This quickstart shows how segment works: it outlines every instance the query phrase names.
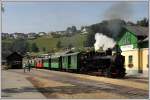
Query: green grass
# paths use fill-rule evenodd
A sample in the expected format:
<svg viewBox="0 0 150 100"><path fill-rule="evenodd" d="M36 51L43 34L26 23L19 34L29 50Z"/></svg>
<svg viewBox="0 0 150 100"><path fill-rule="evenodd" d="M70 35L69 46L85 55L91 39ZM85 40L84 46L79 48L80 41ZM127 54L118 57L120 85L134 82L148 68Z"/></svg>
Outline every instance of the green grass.
<svg viewBox="0 0 150 100"><path fill-rule="evenodd" d="M82 35L79 34L75 35L71 37L65 37L61 38L61 41L64 46L68 46L70 43L74 45L76 47L83 47L83 42L84 42L86 37L84 36L86 35Z"/></svg>
<svg viewBox="0 0 150 100"><path fill-rule="evenodd" d="M71 44L76 48L82 48L85 40L86 39L86 35L83 35L77 34L71 37L69 37L63 36L59 38L47 37L39 37L35 39L29 40L27 40L30 45L30 47L32 43L36 43L38 47L40 50L41 51L37 53L39 54L43 53L42 49L45 48L46 48L46 51L49 51L55 48L57 48L56 45L59 40L61 41L63 47L68 47L69 44ZM14 40L15 39L6 39L2 40L2 42L12 43Z"/></svg>
<svg viewBox="0 0 150 100"><path fill-rule="evenodd" d="M7 43L11 43L15 40L13 39L5 39L3 40L2 41L2 42Z"/></svg>
<svg viewBox="0 0 150 100"><path fill-rule="evenodd" d="M46 51L51 50L54 48L57 48L56 45L59 40L61 41L63 47L69 47L67 46L71 43L74 47L80 48L78 47L82 48L83 46L84 40L85 42L86 36L84 35L77 34L71 37L62 37L58 38L46 37L40 37L36 39L32 40L28 40L28 41L31 45L34 41L41 50L44 46L46 49Z"/></svg>
<svg viewBox="0 0 150 100"><path fill-rule="evenodd" d="M36 43L39 48L42 49L44 47L47 49L45 50L50 50L50 48L55 48L56 46L56 44L58 40L58 38L49 38L43 37L39 37L39 38L32 40L28 40L29 44Z"/></svg>

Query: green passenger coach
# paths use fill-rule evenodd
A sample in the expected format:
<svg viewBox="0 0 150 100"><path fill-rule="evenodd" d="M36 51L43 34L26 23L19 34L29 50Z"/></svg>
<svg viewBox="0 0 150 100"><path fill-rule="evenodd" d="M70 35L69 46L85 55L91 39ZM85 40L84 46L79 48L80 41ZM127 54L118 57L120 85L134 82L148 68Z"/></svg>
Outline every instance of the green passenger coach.
<svg viewBox="0 0 150 100"><path fill-rule="evenodd" d="M61 57L59 56L55 57L51 57L51 69L61 70L60 69L62 68Z"/></svg>
<svg viewBox="0 0 150 100"><path fill-rule="evenodd" d="M34 68L35 66L35 61L33 60L31 60L31 67Z"/></svg>
<svg viewBox="0 0 150 100"><path fill-rule="evenodd" d="M72 53L63 55L62 58L62 69L67 70L77 70L78 68L78 64L79 66L78 61L78 57L79 53L78 52L76 53Z"/></svg>
<svg viewBox="0 0 150 100"><path fill-rule="evenodd" d="M68 56L67 55L63 55L62 58L62 69L68 69Z"/></svg>
<svg viewBox="0 0 150 100"><path fill-rule="evenodd" d="M43 60L43 67L49 69L50 69L50 65L51 59L46 58L44 59Z"/></svg>
<svg viewBox="0 0 150 100"><path fill-rule="evenodd" d="M78 54L80 53L72 53L69 58L70 60L69 70L70 69L77 69L78 67Z"/></svg>

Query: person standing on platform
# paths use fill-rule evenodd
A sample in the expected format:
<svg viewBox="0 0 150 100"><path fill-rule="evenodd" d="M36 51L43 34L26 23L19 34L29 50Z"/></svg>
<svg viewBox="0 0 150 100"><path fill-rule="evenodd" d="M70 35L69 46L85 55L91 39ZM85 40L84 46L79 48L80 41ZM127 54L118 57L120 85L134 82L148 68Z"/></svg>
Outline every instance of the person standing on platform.
<svg viewBox="0 0 150 100"><path fill-rule="evenodd" d="M31 65L31 60L28 60L28 70L30 73Z"/></svg>
<svg viewBox="0 0 150 100"><path fill-rule="evenodd" d="M25 74L26 65L24 62L23 65L24 72Z"/></svg>

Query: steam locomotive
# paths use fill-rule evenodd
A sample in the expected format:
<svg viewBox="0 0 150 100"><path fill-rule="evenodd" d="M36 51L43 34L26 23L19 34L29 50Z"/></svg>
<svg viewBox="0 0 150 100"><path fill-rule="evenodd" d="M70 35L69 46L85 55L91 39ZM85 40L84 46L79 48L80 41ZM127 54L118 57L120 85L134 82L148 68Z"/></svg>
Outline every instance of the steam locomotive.
<svg viewBox="0 0 150 100"><path fill-rule="evenodd" d="M109 77L117 77L122 78L124 77L126 73L124 72L126 71L124 67L125 57L121 55L121 52L119 51L115 51L117 52L112 55L112 53L111 49L109 49L104 52L90 52L83 55L82 56L80 60L81 61L80 66L81 66L80 68L80 72L100 72L101 74L101 75Z"/></svg>
<svg viewBox="0 0 150 100"><path fill-rule="evenodd" d="M125 58L125 57L121 55L121 53L117 46L116 48L116 52L112 55L112 51L113 50L109 49L104 52L97 52L93 51L87 52L78 52L66 54L58 56L52 56L49 58L38 58L32 59L32 64L31 62L32 67L39 68L44 68L52 70L66 71L70 71L83 73L96 72L100 72L102 76L103 75L109 77L117 77L122 78L126 75L124 66Z"/></svg>

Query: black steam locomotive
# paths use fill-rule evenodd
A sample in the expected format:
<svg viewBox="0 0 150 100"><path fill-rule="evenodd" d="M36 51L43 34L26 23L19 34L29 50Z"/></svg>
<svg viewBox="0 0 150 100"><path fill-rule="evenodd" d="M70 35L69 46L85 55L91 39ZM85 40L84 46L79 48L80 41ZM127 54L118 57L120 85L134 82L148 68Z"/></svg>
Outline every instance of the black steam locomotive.
<svg viewBox="0 0 150 100"><path fill-rule="evenodd" d="M123 78L125 75L125 70L124 65L125 57L121 55L121 50L120 52L119 46L116 46L116 51L112 56L112 51L113 50L109 49L104 52L97 52L93 51L87 52L80 52L70 53L63 55L52 56L49 58L40 58L32 60L32 66L38 68L44 68L52 70L67 71L71 71L75 72L84 73L97 72L102 74L100 75L104 75L108 77L118 77Z"/></svg>
<svg viewBox="0 0 150 100"><path fill-rule="evenodd" d="M102 76L103 75L109 77L118 77L123 78L125 75L125 69L124 67L125 57L121 55L121 53L118 49L112 56L112 52L111 49L109 49L104 52L93 52L95 51L87 53L84 55L82 55L81 62L82 62L81 65L80 71L85 72L100 72Z"/></svg>

